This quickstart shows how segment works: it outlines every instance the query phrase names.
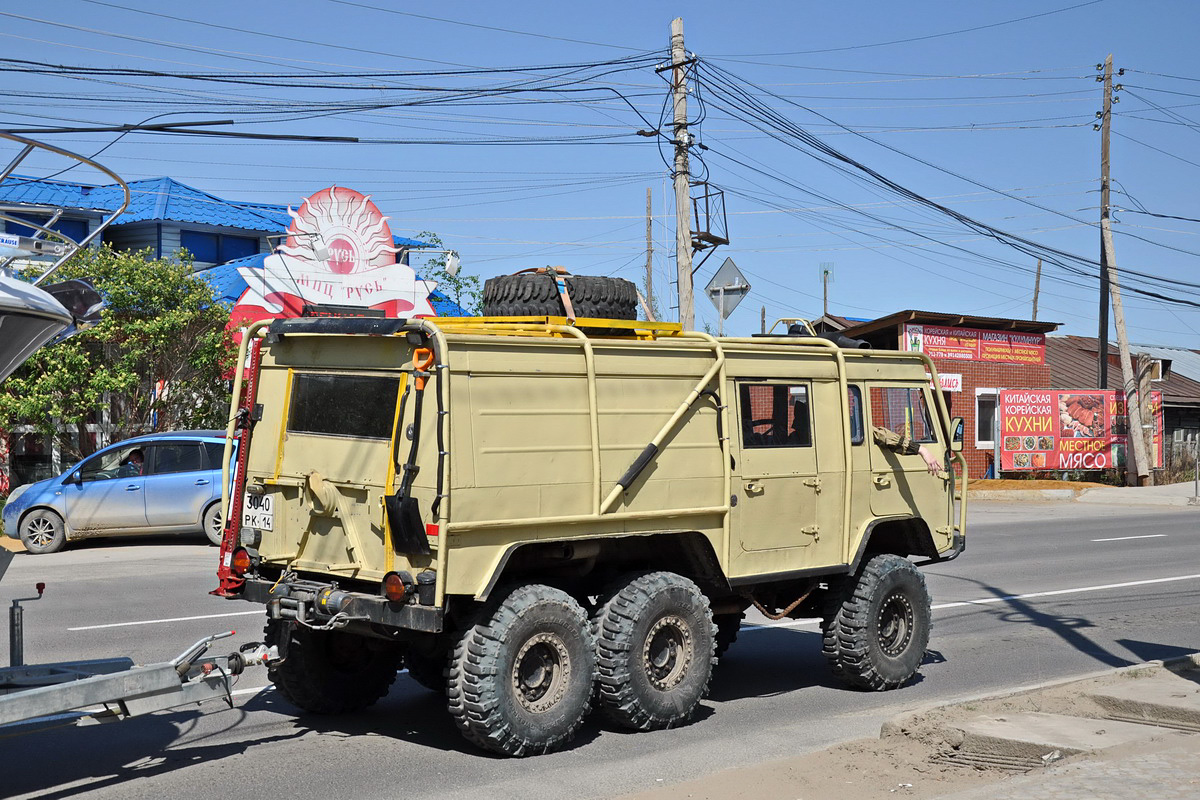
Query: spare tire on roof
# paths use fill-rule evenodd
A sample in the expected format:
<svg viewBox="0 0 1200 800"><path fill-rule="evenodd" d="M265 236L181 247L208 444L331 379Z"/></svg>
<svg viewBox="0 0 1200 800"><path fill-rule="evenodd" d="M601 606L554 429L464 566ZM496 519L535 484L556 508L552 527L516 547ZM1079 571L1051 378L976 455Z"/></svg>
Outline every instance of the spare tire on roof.
<svg viewBox="0 0 1200 800"><path fill-rule="evenodd" d="M483 292L483 312L485 316L567 316L553 276L549 274L525 273L514 275L498 276L486 280ZM610 277L565 275L565 282L576 317L633 320L637 319L638 296L636 287L631 281Z"/></svg>

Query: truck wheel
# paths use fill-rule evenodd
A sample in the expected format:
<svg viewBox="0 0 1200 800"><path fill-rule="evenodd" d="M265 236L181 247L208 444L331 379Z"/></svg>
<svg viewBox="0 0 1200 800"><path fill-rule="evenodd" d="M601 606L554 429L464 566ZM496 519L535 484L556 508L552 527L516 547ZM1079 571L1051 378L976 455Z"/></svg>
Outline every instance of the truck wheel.
<svg viewBox="0 0 1200 800"><path fill-rule="evenodd" d="M823 627L823 649L836 677L854 688L878 691L896 688L904 684L915 674L923 659L928 643L931 625L931 603L923 576L908 560L896 555L884 554L870 558L856 580L847 582Z"/></svg>
<svg viewBox="0 0 1200 800"><path fill-rule="evenodd" d="M450 656L443 651L433 654L420 653L410 649L404 655L404 664L410 677L417 683L427 689L440 693L445 693L447 685L446 676L446 667Z"/></svg>
<svg viewBox="0 0 1200 800"><path fill-rule="evenodd" d="M745 616L744 611L739 613L714 615L714 621L716 628L715 658L719 660L736 640L743 620Z"/></svg>
<svg viewBox="0 0 1200 800"><path fill-rule="evenodd" d="M715 630L707 598L693 582L672 572L653 572L634 577L623 584L600 605L592 622L598 650L598 692L601 709L609 719L624 727L639 730L671 728L688 721L707 692L715 657Z"/></svg>
<svg viewBox="0 0 1200 800"><path fill-rule="evenodd" d="M517 587L501 600L490 604L460 637L450 660L447 684L448 707L462 734L476 745L505 755L520 756L546 753L559 748L572 739L588 709L595 670L595 649L586 615L576 600L558 589L534 584Z"/></svg>
<svg viewBox="0 0 1200 800"><path fill-rule="evenodd" d="M374 648L367 638L338 631L315 631L291 622L272 620L266 626L266 644L279 646L282 651L287 636L285 659L268 670L268 678L286 699L304 711L317 714L339 714L360 710L373 704L387 693L397 674L399 660L397 652Z"/></svg>
<svg viewBox="0 0 1200 800"><path fill-rule="evenodd" d="M33 554L46 554L56 552L62 549L66 541L64 521L58 514L43 508L27 514L20 523L19 536L26 549Z"/></svg>
<svg viewBox="0 0 1200 800"><path fill-rule="evenodd" d="M564 316L566 312L554 279L550 274L526 274L499 276L486 280L483 292L483 312L485 316ZM632 282L620 278L567 275L565 281L576 317L637 320L637 289Z"/></svg>

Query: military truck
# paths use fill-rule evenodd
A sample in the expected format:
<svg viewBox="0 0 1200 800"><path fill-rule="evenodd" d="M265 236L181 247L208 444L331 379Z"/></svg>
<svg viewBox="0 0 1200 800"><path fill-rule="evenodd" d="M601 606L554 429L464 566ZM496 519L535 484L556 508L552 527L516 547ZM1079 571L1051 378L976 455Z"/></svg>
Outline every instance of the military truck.
<svg viewBox="0 0 1200 800"><path fill-rule="evenodd" d="M418 683L445 694L450 713L468 741L514 757L563 747L594 706L615 725L636 730L669 728L689 721L708 688L713 668L751 607L772 619L821 617L824 653L835 675L854 688L880 691L905 685L922 663L930 632L930 599L918 566L953 559L965 549L965 470L960 469L957 504L951 461L961 462L961 424L947 414L934 366L925 355L843 347L813 335L717 338L669 324L625 320L530 317L442 319L302 318L257 323L245 335L228 438L239 441L216 594L266 605L271 678L283 696L304 711L326 714L360 710L385 695L402 665ZM877 446L871 433L887 428L926 448L947 469L934 475L921 455Z"/></svg>

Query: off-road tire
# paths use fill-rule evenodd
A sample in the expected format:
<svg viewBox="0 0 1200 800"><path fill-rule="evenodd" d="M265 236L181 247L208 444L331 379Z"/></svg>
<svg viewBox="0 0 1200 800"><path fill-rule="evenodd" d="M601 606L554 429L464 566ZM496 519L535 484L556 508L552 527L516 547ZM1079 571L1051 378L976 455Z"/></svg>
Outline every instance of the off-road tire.
<svg viewBox="0 0 1200 800"><path fill-rule="evenodd" d="M908 560L896 555L885 554L873 557L863 566L856 579L847 581L836 593L823 626L823 651L836 677L851 687L873 691L893 689L907 683L918 670L927 648L931 625L931 603L923 576Z"/></svg>
<svg viewBox="0 0 1200 800"><path fill-rule="evenodd" d="M483 312L485 316L564 316L566 311L553 276L546 274L526 274L499 276L486 280L483 291ZM565 280L575 315L581 318L594 318L636 320L638 300L636 286L628 280L599 276L585 276L567 275Z"/></svg>
<svg viewBox="0 0 1200 800"><path fill-rule="evenodd" d="M268 678L288 701L305 711L317 714L338 714L354 712L370 706L386 695L396 676L399 663L399 652L373 648L369 639L340 631L315 631L292 622L272 620L266 625L265 644L284 648L284 636L288 637L285 659L268 669Z"/></svg>
<svg viewBox="0 0 1200 800"><path fill-rule="evenodd" d="M574 598L562 591L543 585L521 585L486 605L458 639L449 663L447 690L449 710L464 737L482 748L510 756L536 755L559 749L572 739L589 709L595 670L595 648L586 614Z"/></svg>
<svg viewBox="0 0 1200 800"><path fill-rule="evenodd" d="M434 692L445 693L447 688L447 680L446 676L449 654L444 651L430 654L409 650L404 654L404 664L410 677L421 686Z"/></svg>
<svg viewBox="0 0 1200 800"><path fill-rule="evenodd" d="M668 729L682 724L692 717L700 701L707 693L715 658L716 630L707 598L691 580L671 572L653 572L633 576L618 584L601 602L592 620L597 644L598 701L603 714L617 725L636 730Z"/></svg>
<svg viewBox="0 0 1200 800"><path fill-rule="evenodd" d="M63 548L66 542L65 526L62 517L52 511L45 509L38 509L27 514L21 521L19 527L19 537L28 552L35 554L45 554L57 552Z"/></svg>
<svg viewBox="0 0 1200 800"><path fill-rule="evenodd" d="M736 642L741 624L745 617L744 612L714 615L713 619L716 626L715 653L715 658L719 661L732 645Z"/></svg>
<svg viewBox="0 0 1200 800"><path fill-rule="evenodd" d="M218 546L222 544L224 532L221 517L221 503L218 501L211 504L205 510L202 519L202 527L207 538L211 544Z"/></svg>

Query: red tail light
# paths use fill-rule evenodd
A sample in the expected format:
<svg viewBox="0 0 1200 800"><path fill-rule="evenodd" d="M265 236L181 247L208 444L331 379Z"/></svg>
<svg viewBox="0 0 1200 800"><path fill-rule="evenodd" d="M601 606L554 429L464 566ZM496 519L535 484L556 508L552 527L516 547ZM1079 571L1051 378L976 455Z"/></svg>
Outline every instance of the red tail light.
<svg viewBox="0 0 1200 800"><path fill-rule="evenodd" d="M231 569L234 575L239 576L244 576L250 569L252 562L251 557L246 548L239 548L233 552L231 563Z"/></svg>

